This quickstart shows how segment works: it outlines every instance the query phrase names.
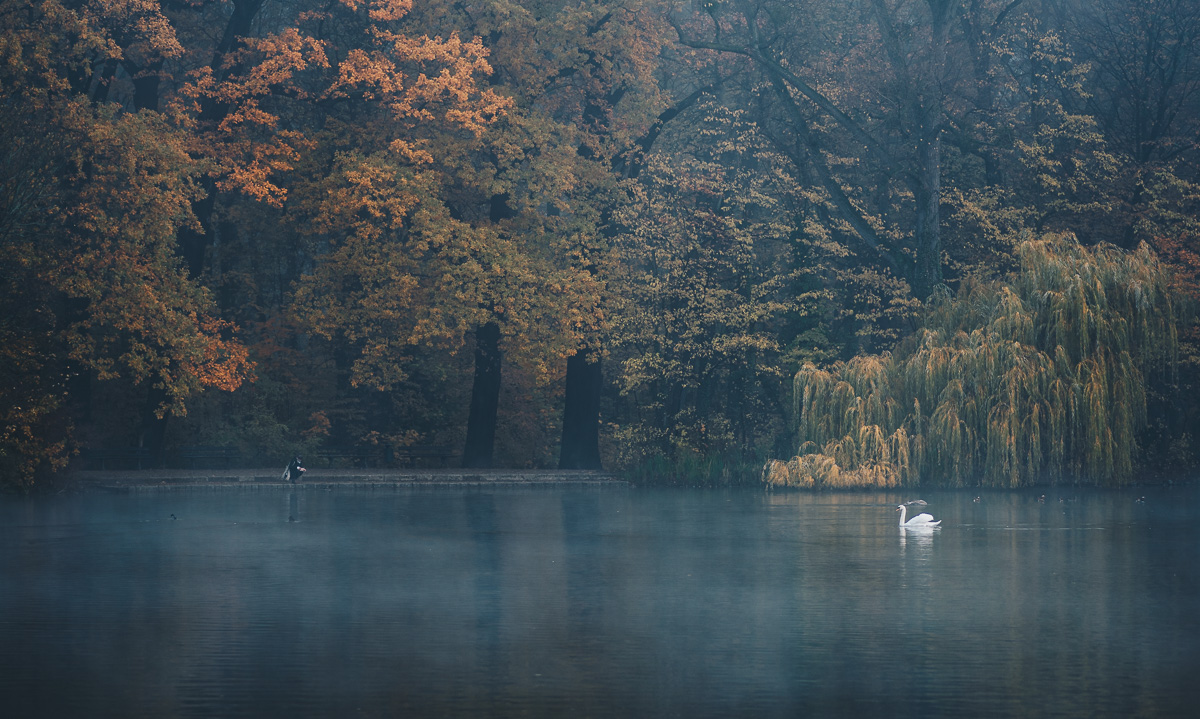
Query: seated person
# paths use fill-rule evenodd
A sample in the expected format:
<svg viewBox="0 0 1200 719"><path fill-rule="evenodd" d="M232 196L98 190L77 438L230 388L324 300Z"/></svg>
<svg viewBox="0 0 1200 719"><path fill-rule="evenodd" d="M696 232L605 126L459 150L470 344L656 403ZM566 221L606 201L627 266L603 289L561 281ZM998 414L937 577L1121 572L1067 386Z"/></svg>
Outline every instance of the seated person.
<svg viewBox="0 0 1200 719"><path fill-rule="evenodd" d="M282 481L294 483L300 479L302 474L307 470L301 464L301 457L297 454L289 465L284 471L281 477Z"/></svg>

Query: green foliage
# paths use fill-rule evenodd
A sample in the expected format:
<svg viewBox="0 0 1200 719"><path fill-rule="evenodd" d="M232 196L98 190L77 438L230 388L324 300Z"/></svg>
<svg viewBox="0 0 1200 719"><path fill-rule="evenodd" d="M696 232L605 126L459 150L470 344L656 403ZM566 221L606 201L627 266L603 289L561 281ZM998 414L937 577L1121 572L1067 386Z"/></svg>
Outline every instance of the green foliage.
<svg viewBox="0 0 1200 719"><path fill-rule="evenodd" d="M895 486L922 483L1015 487L1041 482L1080 481L1109 486L1131 481L1140 430L1146 424L1146 374L1168 371L1177 357L1179 311L1165 270L1145 244L1131 254L1106 245L1087 249L1070 236L1049 236L1018 245L1019 271L1006 283L965 282L957 296L932 301L921 329L891 354L860 356L825 371L808 364L794 377L799 433L799 455L788 463L773 461L764 469L764 481L783 486Z"/></svg>

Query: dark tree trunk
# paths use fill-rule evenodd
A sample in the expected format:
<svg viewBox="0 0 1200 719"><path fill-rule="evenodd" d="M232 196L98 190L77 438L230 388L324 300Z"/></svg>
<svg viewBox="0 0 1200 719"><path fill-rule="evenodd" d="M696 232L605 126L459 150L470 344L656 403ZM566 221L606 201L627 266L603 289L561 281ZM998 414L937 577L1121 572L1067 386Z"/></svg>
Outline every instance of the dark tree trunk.
<svg viewBox="0 0 1200 719"><path fill-rule="evenodd" d="M602 382L601 361L599 357L593 357L592 353L581 350L568 359L565 392L565 400L559 469L602 469L598 445L599 415Z"/></svg>
<svg viewBox="0 0 1200 719"><path fill-rule="evenodd" d="M203 198L193 204L193 210L200 224L199 230L188 227L181 228L178 234L179 253L183 258L190 277L194 279L200 277L203 273L212 235L210 231L215 205L217 189L212 178L206 178L201 182L206 194Z"/></svg>
<svg viewBox="0 0 1200 719"><path fill-rule="evenodd" d="M96 73L97 78L94 81L94 86L91 98L92 102L97 104L107 102L111 87L112 82L119 65L116 60L107 60Z"/></svg>
<svg viewBox="0 0 1200 719"><path fill-rule="evenodd" d="M202 182L205 193L205 197L193 204L193 210L201 226L201 230L184 229L179 232L179 250L184 259L191 277L196 278L203 273L206 256L212 240L211 224L216 202L216 187L212 178L207 178ZM240 38L249 36L255 19L265 0L234 0L234 8L221 39L214 52L211 67L217 80L222 80L243 69L239 64L226 65L226 56L235 49ZM230 104L207 97L202 100L199 120L203 123L218 124L228 115Z"/></svg>
<svg viewBox="0 0 1200 719"><path fill-rule="evenodd" d="M225 65L226 55L233 51L239 39L250 36L253 23L265 0L234 0L234 8L221 39L215 50L211 65L215 78L222 81L240 69L239 65ZM218 123L225 117L229 110L228 103L220 102L207 97L201 104L200 120Z"/></svg>
<svg viewBox="0 0 1200 719"><path fill-rule="evenodd" d="M500 327L494 322L489 322L476 330L475 371L462 466L469 468L486 468L492 466L501 375Z"/></svg>
<svg viewBox="0 0 1200 719"><path fill-rule="evenodd" d="M599 411L602 384L601 361L585 348L581 348L568 359L565 383L565 402L560 451L560 469L601 469L602 465L598 449ZM725 81L720 81L698 89L661 113L644 135L635 141L634 152L619 155L613 160L612 171L621 178L637 178L644 167L646 158L668 123L693 106L707 93L713 91ZM602 224L606 229L606 239L611 241L619 232L613 219L613 207L605 208ZM598 118L604 116L603 104L595 100L589 104L586 114ZM620 98L619 94L603 100L611 108ZM594 32L611 18L611 13L597 21ZM581 156L590 156L590 150L582 144L579 151Z"/></svg>
<svg viewBox="0 0 1200 719"><path fill-rule="evenodd" d="M942 280L942 251L940 233L940 166L941 131L945 109L944 92L941 83L945 70L951 3L947 0L927 0L931 16L931 41L929 63L916 107L919 119L917 157L917 176L914 191L916 205L916 254L913 278L913 290L919 299L925 300Z"/></svg>
<svg viewBox="0 0 1200 719"><path fill-rule="evenodd" d="M159 104L160 73L162 68L162 62L160 61L141 71L133 73L134 97L134 106L135 110L147 109L157 111Z"/></svg>
<svg viewBox="0 0 1200 719"><path fill-rule="evenodd" d="M158 411L168 397L165 390L151 386L146 398L138 441L138 447L148 451L153 466L161 466L163 463L166 429L169 413L164 412L162 416L158 417Z"/></svg>
<svg viewBox="0 0 1200 719"><path fill-rule="evenodd" d="M913 292L919 299L925 300L942 280L941 262L940 213L940 140L936 135L931 138L923 138L918 149L919 176L915 194L916 206L916 239L917 249L913 280Z"/></svg>

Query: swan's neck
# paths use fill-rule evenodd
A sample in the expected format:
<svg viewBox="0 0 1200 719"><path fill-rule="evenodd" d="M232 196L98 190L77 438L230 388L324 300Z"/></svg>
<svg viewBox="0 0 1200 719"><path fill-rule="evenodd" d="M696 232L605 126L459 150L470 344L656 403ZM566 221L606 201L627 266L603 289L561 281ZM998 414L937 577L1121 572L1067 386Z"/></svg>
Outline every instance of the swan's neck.
<svg viewBox="0 0 1200 719"><path fill-rule="evenodd" d="M906 516L906 508L901 504L900 509L901 514L900 516L899 525L903 526L905 524Z"/></svg>

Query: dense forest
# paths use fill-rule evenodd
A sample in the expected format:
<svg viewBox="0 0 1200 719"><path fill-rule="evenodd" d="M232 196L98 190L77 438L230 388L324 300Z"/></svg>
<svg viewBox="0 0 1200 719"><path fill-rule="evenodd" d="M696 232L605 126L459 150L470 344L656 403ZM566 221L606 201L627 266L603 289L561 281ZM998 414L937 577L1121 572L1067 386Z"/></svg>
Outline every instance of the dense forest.
<svg viewBox="0 0 1200 719"><path fill-rule="evenodd" d="M1111 485L1186 472L1196 465L1200 342L1193 305L1200 288L1200 2L1181 0L0 0L0 479L30 489L99 448L139 448L154 464L176 464L186 448L219 447L270 466L325 451L393 458L407 449L444 447L464 467L610 468L661 481L756 482L793 486L1018 485L1072 481Z"/></svg>

